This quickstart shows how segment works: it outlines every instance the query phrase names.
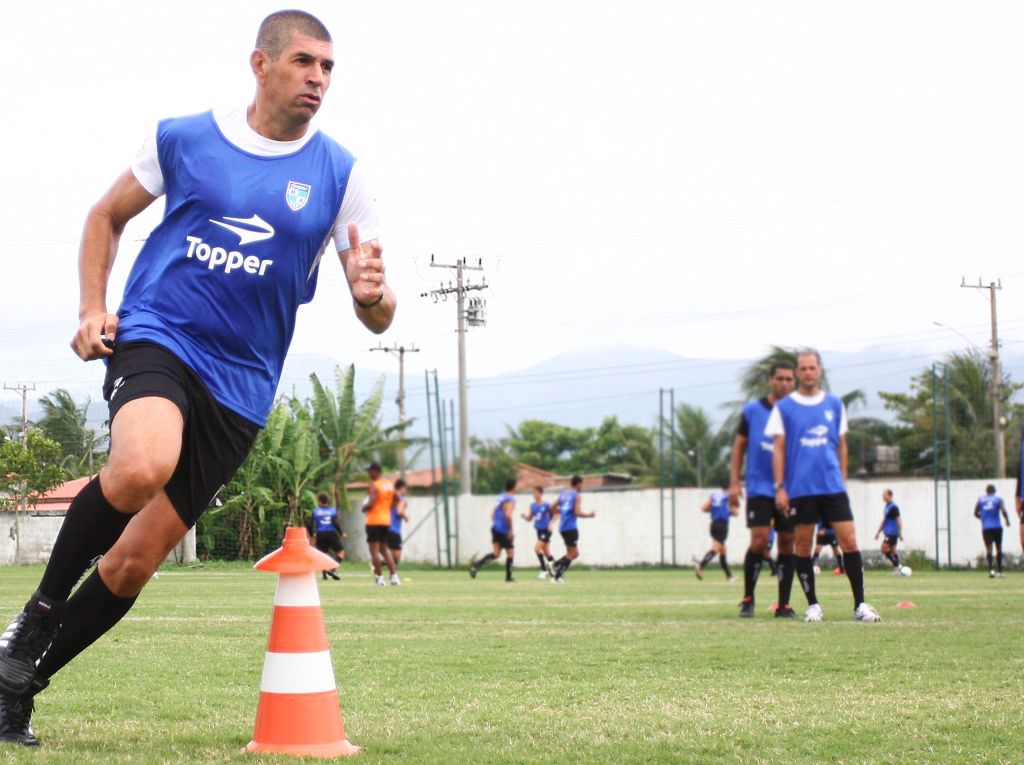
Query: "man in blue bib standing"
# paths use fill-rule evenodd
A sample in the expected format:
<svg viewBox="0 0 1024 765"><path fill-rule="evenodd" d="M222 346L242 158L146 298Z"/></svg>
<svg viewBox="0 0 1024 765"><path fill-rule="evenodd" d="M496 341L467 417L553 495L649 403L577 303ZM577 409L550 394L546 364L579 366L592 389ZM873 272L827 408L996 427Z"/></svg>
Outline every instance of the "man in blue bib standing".
<svg viewBox="0 0 1024 765"><path fill-rule="evenodd" d="M823 372L820 356L815 350L798 353L796 371L798 390L776 404L766 424L765 433L774 438L773 461L777 507L781 510L789 510L795 521L796 572L809 604L804 621L814 622L823 621L823 612L816 596L813 565L811 558L815 529L819 521L830 522L844 555L846 572L854 598L854 618L864 622L880 622L880 615L864 600L864 575L862 558L857 546L853 516L846 488L847 460L847 423L845 407L839 398L823 391L820 386Z"/></svg>
<svg viewBox="0 0 1024 765"><path fill-rule="evenodd" d="M350 153L311 125L330 84L335 59L330 34L319 20L301 11L281 11L264 19L249 61L256 83L255 99L248 106L161 121L130 166L88 213L80 249L80 325L71 346L82 360L104 359L108 366L103 392L109 404L111 443L108 463L71 503L37 590L0 639L0 741L37 746L31 727L33 698L65 664L113 627L130 609L147 581L241 464L271 409L300 305L313 299L321 257L333 237L347 281L356 317L375 334L385 331L392 323L397 301L386 283L372 198L359 165ZM165 195L164 216L134 261L117 314L108 311L107 282L125 224ZM72 594L72 590L97 556L100 563Z"/></svg>

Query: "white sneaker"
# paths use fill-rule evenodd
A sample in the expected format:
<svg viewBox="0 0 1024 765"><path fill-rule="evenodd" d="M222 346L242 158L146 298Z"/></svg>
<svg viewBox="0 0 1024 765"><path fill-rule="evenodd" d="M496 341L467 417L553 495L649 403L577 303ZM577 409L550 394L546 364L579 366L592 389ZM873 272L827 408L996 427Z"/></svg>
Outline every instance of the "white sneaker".
<svg viewBox="0 0 1024 765"><path fill-rule="evenodd" d="M377 576L375 579L375 585L378 586L384 586L385 582L383 576Z"/></svg>
<svg viewBox="0 0 1024 765"><path fill-rule="evenodd" d="M538 578L542 580L547 578L549 572L545 571L541 571L538 576Z"/></svg>
<svg viewBox="0 0 1024 765"><path fill-rule="evenodd" d="M901 568L899 567L894 567L891 573L893 577L894 576L900 576L901 574Z"/></svg>
<svg viewBox="0 0 1024 765"><path fill-rule="evenodd" d="M390 577L390 584L394 586L401 586L401 581L398 575L395 574Z"/></svg>
<svg viewBox="0 0 1024 765"><path fill-rule="evenodd" d="M813 571L815 575L817 575L821 573L821 569L819 565L814 565L813 567Z"/></svg>
<svg viewBox="0 0 1024 765"><path fill-rule="evenodd" d="M990 569L989 574L989 578L995 578L996 574L994 570L992 569Z"/></svg>
<svg viewBox="0 0 1024 765"><path fill-rule="evenodd" d="M882 620L880 616L870 604L865 602L860 604L854 612L854 617L857 621L872 623L881 622Z"/></svg>
<svg viewBox="0 0 1024 765"><path fill-rule="evenodd" d="M807 623L814 622L823 622L824 617L823 612L819 604L816 603L808 607L805 613L804 621Z"/></svg>
<svg viewBox="0 0 1024 765"><path fill-rule="evenodd" d="M560 577L555 577L551 579L551 583L557 585L559 585L564 584L564 580Z"/></svg>

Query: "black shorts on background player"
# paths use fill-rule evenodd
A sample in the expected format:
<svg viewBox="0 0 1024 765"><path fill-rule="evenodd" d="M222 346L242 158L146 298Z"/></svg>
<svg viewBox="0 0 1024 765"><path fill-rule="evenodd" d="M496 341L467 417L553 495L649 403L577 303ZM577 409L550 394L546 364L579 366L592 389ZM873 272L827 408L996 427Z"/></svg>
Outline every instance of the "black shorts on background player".
<svg viewBox="0 0 1024 765"><path fill-rule="evenodd" d="M365 525L367 543L386 543L391 528L387 525Z"/></svg>
<svg viewBox="0 0 1024 765"><path fill-rule="evenodd" d="M885 535L884 538L886 544L893 548L897 548L899 539L897 535Z"/></svg>
<svg viewBox="0 0 1024 765"><path fill-rule="evenodd" d="M545 529L536 529L536 534L538 540L544 543L550 542L552 535L552 531Z"/></svg>
<svg viewBox="0 0 1024 765"><path fill-rule="evenodd" d="M984 544L990 544L994 543L998 545L1002 545L1003 531L1003 527L998 528L984 529L982 531L983 537Z"/></svg>
<svg viewBox="0 0 1024 765"><path fill-rule="evenodd" d="M492 540L493 544L499 545L502 550L514 549L514 540L509 538L507 534L496 531L492 529Z"/></svg>
<svg viewBox="0 0 1024 765"><path fill-rule="evenodd" d="M315 547L322 552L328 553L328 551L339 552L344 549L340 537L336 531L329 531L327 532L318 532L316 535Z"/></svg>
<svg viewBox="0 0 1024 765"><path fill-rule="evenodd" d="M844 492L834 494L812 495L791 499L791 505L795 511L795 522L799 525L805 524L814 525L820 522L826 522L831 525L836 522L853 521L853 515L848 495Z"/></svg>
<svg viewBox="0 0 1024 765"><path fill-rule="evenodd" d="M401 534L389 531L388 533L387 544L388 549L395 551L402 549L402 538Z"/></svg>
<svg viewBox="0 0 1024 765"><path fill-rule="evenodd" d="M147 397L166 398L177 406L184 421L180 456L172 476L164 488L173 507L187 527L191 528L213 500L218 491L229 481L244 461L259 431L257 425L219 404L196 374L169 351L154 343L135 342L116 345L108 366L103 387L103 397L107 401L111 422L122 407L130 401Z"/></svg>
<svg viewBox="0 0 1024 765"><path fill-rule="evenodd" d="M578 547L579 531L575 529L573 530L561 531L560 534L566 547Z"/></svg>
<svg viewBox="0 0 1024 765"><path fill-rule="evenodd" d="M747 499L747 527L750 528L771 526L773 519L776 532L789 532L794 531L793 520L776 507L774 498L755 496Z"/></svg>
<svg viewBox="0 0 1024 765"><path fill-rule="evenodd" d="M720 543L724 543L728 536L728 522L724 521L712 521L710 527L710 534L712 539Z"/></svg>

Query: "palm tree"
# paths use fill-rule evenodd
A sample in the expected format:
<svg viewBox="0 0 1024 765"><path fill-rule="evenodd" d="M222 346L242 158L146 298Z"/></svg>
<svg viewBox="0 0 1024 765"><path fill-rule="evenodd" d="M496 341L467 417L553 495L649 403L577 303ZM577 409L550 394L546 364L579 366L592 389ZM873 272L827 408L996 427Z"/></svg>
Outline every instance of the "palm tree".
<svg viewBox="0 0 1024 765"><path fill-rule="evenodd" d="M314 419L303 403L293 397L285 403L278 403L271 412L265 428L267 437L268 471L272 490L287 506L286 524L290 526L301 525L305 514L303 508L311 510L315 503L314 488L332 462L321 458L319 435L314 425Z"/></svg>
<svg viewBox="0 0 1024 765"><path fill-rule="evenodd" d="M676 407L675 414L675 438L672 446L677 467L676 479L702 486L712 482L716 482L728 476L729 449L734 431L728 422L716 430L713 426L709 414L702 408L683 403Z"/></svg>
<svg viewBox="0 0 1024 765"><path fill-rule="evenodd" d="M93 429L87 427L87 412L91 402L87 399L80 407L68 390L60 388L40 398L39 402L43 409L43 416L36 424L46 436L60 445L62 455L61 465L73 478L85 474L91 475L98 466L94 463L101 457L99 446L101 440Z"/></svg>

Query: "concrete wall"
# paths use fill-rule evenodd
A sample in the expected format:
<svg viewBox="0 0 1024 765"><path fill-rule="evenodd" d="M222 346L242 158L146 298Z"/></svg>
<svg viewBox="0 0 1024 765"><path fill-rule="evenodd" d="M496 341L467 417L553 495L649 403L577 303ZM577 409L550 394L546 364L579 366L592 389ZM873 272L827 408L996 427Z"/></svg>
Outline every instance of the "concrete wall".
<svg viewBox="0 0 1024 765"><path fill-rule="evenodd" d="M580 520L581 563L601 566L658 565L661 561L659 491L655 489L583 494L584 509L597 511L597 518ZM891 487L904 518L904 551L918 549L934 560L936 550L935 496L932 481L853 481L848 486L862 550L877 550L879 544L872 538L882 518L882 490ZM947 534L939 533L940 562L972 566L983 552L979 522L973 517L973 507L987 481L954 481L950 488L951 523L948 541L953 555L947 557ZM0 564L46 562L63 517L28 514L20 518L20 557L16 558L15 514L3 511L0 515ZM699 511L710 490L676 489L676 530L674 550L670 539L665 542L665 561L689 566L709 548L708 517ZM474 496L451 500L451 531L458 534L452 545L452 560L466 564L472 555L490 550L490 521L496 498ZM405 561L438 564L437 541L439 513L431 518L433 499L412 497L409 504L410 523L406 525ZM532 499L527 495L519 496L517 510L517 566L536 566L532 548L535 537L531 524L518 518ZM341 521L347 532L346 550L349 560L364 561L367 557L362 514L351 511ZM995 481L998 492L1009 504L1013 527L1004 533L1004 551L1020 555L1018 521L1013 509L1014 480ZM741 562L749 537L742 516L732 523L727 544L730 561ZM194 536L168 557L170 562L192 562L195 546ZM557 533L551 543L557 557L565 550ZM945 527L945 491L940 492L940 514ZM671 510L666 506L666 526L671 526Z"/></svg>

